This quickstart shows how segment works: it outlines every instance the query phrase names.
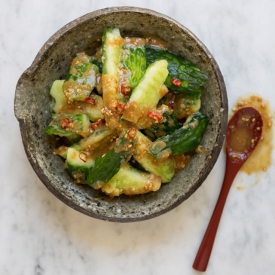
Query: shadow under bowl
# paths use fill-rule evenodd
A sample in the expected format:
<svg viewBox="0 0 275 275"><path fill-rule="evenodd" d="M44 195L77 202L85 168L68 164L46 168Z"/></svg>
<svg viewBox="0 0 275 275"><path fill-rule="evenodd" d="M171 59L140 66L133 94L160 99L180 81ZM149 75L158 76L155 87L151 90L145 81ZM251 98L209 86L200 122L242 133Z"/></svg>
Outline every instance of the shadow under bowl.
<svg viewBox="0 0 275 275"><path fill-rule="evenodd" d="M92 217L104 220L118 222L129 222L145 220L158 216L174 208L184 201L199 188L212 169L220 153L223 143L227 124L228 106L226 90L222 75L216 62L208 50L192 32L174 20L164 15L151 10L132 7L115 7L95 11L87 14L66 25L54 34L44 45L38 53L31 66L23 73L18 82L15 95L15 114L19 122L23 142L27 156L33 168L46 187L58 198L66 204L76 210ZM176 173L171 182L163 185L159 191L138 196L110 198L99 191L87 186L77 186L64 170L64 161L57 156L53 155L52 150L43 131L51 119L49 88L55 79L64 79L71 62L77 53L85 51L89 54L93 54L99 45L104 28L113 26L118 27L122 36L151 37L158 38L166 42L169 50L184 57L192 62L208 75L209 80L204 87L201 100L202 104L201 111L207 114L210 119L210 123L200 143L207 149L207 154L195 154L186 168Z"/></svg>

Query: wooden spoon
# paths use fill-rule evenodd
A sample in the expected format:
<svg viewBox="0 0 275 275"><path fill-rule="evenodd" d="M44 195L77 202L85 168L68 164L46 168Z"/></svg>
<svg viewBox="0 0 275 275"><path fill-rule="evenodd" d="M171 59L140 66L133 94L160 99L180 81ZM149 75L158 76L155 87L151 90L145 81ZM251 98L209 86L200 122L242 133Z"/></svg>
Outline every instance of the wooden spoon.
<svg viewBox="0 0 275 275"><path fill-rule="evenodd" d="M255 108L248 106L239 109L231 118L228 125L226 135L226 169L223 183L218 200L201 244L192 267L196 270L201 271L205 271L209 260L219 223L226 200L229 191L233 181L237 173L256 147L261 138L263 123L262 116Z"/></svg>

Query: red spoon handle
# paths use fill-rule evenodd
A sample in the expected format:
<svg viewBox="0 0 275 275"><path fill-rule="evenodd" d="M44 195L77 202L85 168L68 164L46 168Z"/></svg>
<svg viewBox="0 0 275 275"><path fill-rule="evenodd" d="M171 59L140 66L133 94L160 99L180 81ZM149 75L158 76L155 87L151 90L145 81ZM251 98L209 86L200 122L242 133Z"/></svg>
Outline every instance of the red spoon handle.
<svg viewBox="0 0 275 275"><path fill-rule="evenodd" d="M204 271L206 270L211 253L219 223L228 194L233 181L239 169L238 165L232 167L232 162L231 167L227 166L226 170L223 184L221 189L220 194L213 213L210 221L204 236L196 256L193 266L194 269L200 271Z"/></svg>

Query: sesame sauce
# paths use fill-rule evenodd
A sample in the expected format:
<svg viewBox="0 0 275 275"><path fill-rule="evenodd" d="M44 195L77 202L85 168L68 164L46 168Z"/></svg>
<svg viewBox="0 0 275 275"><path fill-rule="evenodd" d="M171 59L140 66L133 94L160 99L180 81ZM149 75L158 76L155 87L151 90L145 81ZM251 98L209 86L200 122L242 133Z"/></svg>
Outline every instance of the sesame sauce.
<svg viewBox="0 0 275 275"><path fill-rule="evenodd" d="M273 117L270 109L269 102L259 96L253 95L247 98L239 98L239 99L236 105L232 110L234 112L240 108L244 106L251 106L257 109L261 113L263 120L262 138L257 146L249 158L244 164L241 169L241 170L249 175L253 173L260 172L264 172L271 166L272 162L273 138L273 131L272 127L273 123L272 121ZM235 133L236 137L236 141L232 146L239 150L242 148L246 148L250 147L254 140L248 138L246 142L246 137L250 135L249 129L241 128Z"/></svg>

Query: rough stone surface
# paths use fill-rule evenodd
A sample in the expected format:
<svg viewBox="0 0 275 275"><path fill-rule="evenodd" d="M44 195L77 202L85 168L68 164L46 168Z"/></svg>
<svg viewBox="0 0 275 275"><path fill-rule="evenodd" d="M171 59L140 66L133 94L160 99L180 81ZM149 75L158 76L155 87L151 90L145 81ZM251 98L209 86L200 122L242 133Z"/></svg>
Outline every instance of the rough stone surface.
<svg viewBox="0 0 275 275"><path fill-rule="evenodd" d="M172 209L188 198L203 182L215 164L222 146L226 129L228 108L226 91L222 75L213 57L202 43L186 28L167 16L146 9L123 7L99 10L85 15L66 25L49 39L38 53L32 65L22 75L18 82L15 97L15 114L19 122L24 146L29 160L35 171L41 180L51 192L69 206L83 213L96 218L110 221L123 222L139 221L155 217ZM166 41L169 50L183 56L195 64L208 75L209 79L203 91L202 102L202 111L210 117L210 123L203 137L202 144L207 150L207 155L195 155L185 169L177 173L169 184L164 184L158 192L154 192L139 196L128 197L124 196L112 199L89 187L76 186L64 170L64 162L58 157L53 155L43 131L51 119L49 89L54 80L64 78L69 68L72 59L78 52L85 51L92 55L98 45L98 38L101 38L104 28L110 26L117 26L121 31L122 36L156 37Z"/></svg>

